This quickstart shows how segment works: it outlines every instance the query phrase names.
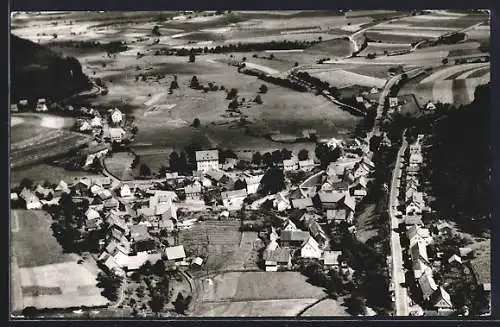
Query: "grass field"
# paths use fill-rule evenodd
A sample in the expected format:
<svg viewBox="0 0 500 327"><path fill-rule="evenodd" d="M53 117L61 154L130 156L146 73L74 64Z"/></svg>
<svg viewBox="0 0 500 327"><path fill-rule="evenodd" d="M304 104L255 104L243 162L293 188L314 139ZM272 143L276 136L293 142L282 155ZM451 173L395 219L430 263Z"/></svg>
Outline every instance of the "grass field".
<svg viewBox="0 0 500 327"><path fill-rule="evenodd" d="M75 255L64 253L61 247L52 234L51 227L51 218L43 211L12 210L11 215L11 243L13 259L11 266L11 290L12 310L18 310L30 305L39 308L54 308L86 306L96 306L105 305L108 301L100 295L100 291L96 286L96 271L76 263L79 257Z"/></svg>
<svg viewBox="0 0 500 327"><path fill-rule="evenodd" d="M320 288L309 284L306 277L297 272L231 272L215 276L211 286L208 282L202 297L203 302L230 300L236 301L275 300L284 299L307 299L314 298L319 299L326 295L324 291Z"/></svg>
<svg viewBox="0 0 500 327"><path fill-rule="evenodd" d="M487 240L476 244L475 249L475 256L471 262L474 272L479 283L491 283L491 241Z"/></svg>
<svg viewBox="0 0 500 327"><path fill-rule="evenodd" d="M342 88L354 85L358 85L370 87L375 87L380 88L384 86L386 79L349 71L341 69L331 68L325 68L323 71L319 70L313 70L309 73L313 76L317 77L323 81L327 82L332 86L334 86L338 88ZM358 71L362 72L364 70L362 68L358 68Z"/></svg>
<svg viewBox="0 0 500 327"><path fill-rule="evenodd" d="M117 178L121 180L133 180L133 172L131 168L132 161L134 160L134 155L128 152L119 152L111 154L113 155L104 159L104 164L108 172Z"/></svg>
<svg viewBox="0 0 500 327"><path fill-rule="evenodd" d="M304 312L301 316L304 317L321 317L336 316L334 317L341 316L352 316L346 312L346 308L341 304L343 300L339 299L337 300L331 299L326 299L316 304Z"/></svg>

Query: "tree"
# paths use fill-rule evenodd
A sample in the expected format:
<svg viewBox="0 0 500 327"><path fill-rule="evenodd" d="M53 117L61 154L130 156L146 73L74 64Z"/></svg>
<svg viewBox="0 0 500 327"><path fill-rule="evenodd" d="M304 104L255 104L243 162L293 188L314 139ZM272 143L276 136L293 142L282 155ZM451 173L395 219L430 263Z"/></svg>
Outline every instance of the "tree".
<svg viewBox="0 0 500 327"><path fill-rule="evenodd" d="M272 159L274 164L278 164L282 162L283 160L283 155L282 151L278 150L276 150L271 153Z"/></svg>
<svg viewBox="0 0 500 327"><path fill-rule="evenodd" d="M122 284L122 280L118 276L112 275L108 275L101 273L99 273L97 277L97 281L98 281L97 285L99 288L103 288L102 295L111 301L116 301L118 298L118 289L121 285Z"/></svg>
<svg viewBox="0 0 500 327"><path fill-rule="evenodd" d="M135 156L135 157L131 164L131 168L134 169L139 165L140 161L140 159L141 159L139 155Z"/></svg>
<svg viewBox="0 0 500 327"><path fill-rule="evenodd" d="M175 311L179 314L185 314L185 312L188 308L191 301L192 301L192 297L191 296L187 296L186 298L179 292L175 301L174 300L174 305Z"/></svg>
<svg viewBox="0 0 500 327"><path fill-rule="evenodd" d="M228 105L228 109L234 110L238 108L239 104L236 98L234 98Z"/></svg>
<svg viewBox="0 0 500 327"><path fill-rule="evenodd" d="M168 170L166 166L162 165L161 166L159 169L159 175L162 177L164 177L166 174Z"/></svg>
<svg viewBox="0 0 500 327"><path fill-rule="evenodd" d="M242 61L244 62L248 59L246 57L242 57Z"/></svg>
<svg viewBox="0 0 500 327"><path fill-rule="evenodd" d="M258 104L262 104L263 103L262 99L260 95L257 95L254 100L254 102Z"/></svg>
<svg viewBox="0 0 500 327"><path fill-rule="evenodd" d="M246 189L246 182L243 180L239 179L235 182L234 187L235 190Z"/></svg>
<svg viewBox="0 0 500 327"><path fill-rule="evenodd" d="M284 147L281 151L281 154L282 160L288 160L292 158L292 151L289 150L285 148Z"/></svg>
<svg viewBox="0 0 500 327"><path fill-rule="evenodd" d="M179 88L178 84L179 83L175 80L171 82L170 87L169 89L172 90L177 89Z"/></svg>
<svg viewBox="0 0 500 327"><path fill-rule="evenodd" d="M325 169L328 165L329 163L337 161L339 157L340 159L341 153L341 149L338 147L333 148L324 143L320 143L316 145L315 152L316 157L320 160L321 165L322 169Z"/></svg>
<svg viewBox="0 0 500 327"><path fill-rule="evenodd" d="M301 161L310 159L309 158L309 153L307 149L303 149L301 150L300 150L298 154L298 159Z"/></svg>
<svg viewBox="0 0 500 327"><path fill-rule="evenodd" d="M169 157L169 166L171 171L179 171L179 154L178 156L177 152L172 152Z"/></svg>
<svg viewBox="0 0 500 327"><path fill-rule="evenodd" d="M366 57L369 59L373 59L376 58L376 54L374 53L368 53Z"/></svg>
<svg viewBox="0 0 500 327"><path fill-rule="evenodd" d="M200 126L200 120L197 118L196 117L193 121L192 126L196 128L199 128Z"/></svg>
<svg viewBox="0 0 500 327"><path fill-rule="evenodd" d="M448 64L448 59L447 58L443 58L442 60L442 64L444 65Z"/></svg>
<svg viewBox="0 0 500 327"><path fill-rule="evenodd" d="M259 87L259 92L265 94L263 93L267 93L268 89L267 85L263 84Z"/></svg>
<svg viewBox="0 0 500 327"><path fill-rule="evenodd" d="M346 305L350 314L354 316L360 315L364 315L366 311L366 308L365 299L357 295L352 294L350 298L346 299Z"/></svg>
<svg viewBox="0 0 500 327"><path fill-rule="evenodd" d="M151 171L148 165L144 164L141 164L140 167L139 172L141 177L142 176L149 176L151 175Z"/></svg>
<svg viewBox="0 0 500 327"><path fill-rule="evenodd" d="M298 61L297 63L296 61L294 64L294 67L298 67L299 65Z"/></svg>
<svg viewBox="0 0 500 327"><path fill-rule="evenodd" d="M274 54L270 54L269 59L272 60L274 59Z"/></svg>
<svg viewBox="0 0 500 327"><path fill-rule="evenodd" d="M277 168L270 168L264 175L261 181L261 188L258 192L265 195L270 194L274 194L279 192L285 188L284 174L282 170Z"/></svg>
<svg viewBox="0 0 500 327"><path fill-rule="evenodd" d="M267 152L262 156L262 162L268 167L274 166L273 165L273 159L271 153Z"/></svg>
<svg viewBox="0 0 500 327"><path fill-rule="evenodd" d="M226 99L231 100L236 98L238 93L238 90L235 88L231 88L227 95Z"/></svg>
<svg viewBox="0 0 500 327"><path fill-rule="evenodd" d="M149 301L149 305L152 311L156 314L157 314L163 310L165 302L165 300L164 296L161 295L156 292L154 292L151 297L151 300Z"/></svg>
<svg viewBox="0 0 500 327"><path fill-rule="evenodd" d="M20 183L20 185L21 189L25 188L29 189L32 189L33 185L34 184L32 180L28 178L23 178Z"/></svg>
<svg viewBox="0 0 500 327"><path fill-rule="evenodd" d="M163 260L159 260L152 266L152 270L153 274L157 275L158 276L162 276L165 272L166 266L165 268L165 263Z"/></svg>
<svg viewBox="0 0 500 327"><path fill-rule="evenodd" d="M190 87L194 89L199 89L200 87L200 86L197 76L193 76L190 82Z"/></svg>
<svg viewBox="0 0 500 327"><path fill-rule="evenodd" d="M252 164L254 164L258 166L260 166L262 162L262 157L260 153L261 152L255 152L252 156Z"/></svg>
<svg viewBox="0 0 500 327"><path fill-rule="evenodd" d="M161 36L161 34L159 30L159 26L157 25L155 25L152 30L152 35L155 36Z"/></svg>
<svg viewBox="0 0 500 327"><path fill-rule="evenodd" d="M318 38L318 42L319 40L321 43L322 39L322 36L319 36Z"/></svg>
<svg viewBox="0 0 500 327"><path fill-rule="evenodd" d="M189 62L191 63L195 62L195 54L193 53L192 52L189 56Z"/></svg>

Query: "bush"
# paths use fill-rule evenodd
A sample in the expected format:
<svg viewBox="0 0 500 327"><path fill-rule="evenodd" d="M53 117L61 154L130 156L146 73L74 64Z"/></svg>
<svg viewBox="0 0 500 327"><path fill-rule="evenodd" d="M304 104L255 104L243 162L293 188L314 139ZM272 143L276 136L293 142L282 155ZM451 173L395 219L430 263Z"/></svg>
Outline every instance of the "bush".
<svg viewBox="0 0 500 327"><path fill-rule="evenodd" d="M193 121L192 126L196 128L199 128L200 126L200 120L197 118L196 117Z"/></svg>
<svg viewBox="0 0 500 327"><path fill-rule="evenodd" d="M264 84L262 84L259 89L259 92L262 93L267 93L268 89L268 87Z"/></svg>

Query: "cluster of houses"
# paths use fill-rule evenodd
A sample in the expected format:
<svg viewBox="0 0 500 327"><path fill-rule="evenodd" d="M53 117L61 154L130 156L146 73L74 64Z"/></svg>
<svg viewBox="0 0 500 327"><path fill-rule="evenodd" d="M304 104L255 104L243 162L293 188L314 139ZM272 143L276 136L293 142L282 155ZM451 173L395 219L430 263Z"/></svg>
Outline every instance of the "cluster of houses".
<svg viewBox="0 0 500 327"><path fill-rule="evenodd" d="M398 217L404 219L405 232L409 257L415 281L421 291L424 303L434 308L439 312L452 312L453 306L450 295L443 286L437 284L433 276L433 271L432 267L439 265L439 261L434 263L428 251L430 245L433 244L433 236L430 229L425 227L422 221L422 215L426 210L423 193L420 190L419 170L423 162L421 143L423 135L419 135L416 141L409 146L409 152L407 155L407 163L404 187L400 192L404 192L400 197L405 199L404 206L404 212L398 212ZM451 233L451 226L446 223L441 223L433 229L434 233L439 234ZM462 265L462 257L454 253L450 258L443 258L450 264L456 263ZM465 248L460 250L464 256L468 254ZM438 252L437 257L443 255Z"/></svg>
<svg viewBox="0 0 500 327"><path fill-rule="evenodd" d="M125 121L125 114L116 108L108 110L107 118L102 116L97 109L81 107L80 110L81 114L85 116L85 118L81 118L77 120L75 128L79 132L92 134L95 137L99 137L110 142L115 142L120 143L126 138L126 132L123 128Z"/></svg>
<svg viewBox="0 0 500 327"><path fill-rule="evenodd" d="M18 112L27 109L29 106L29 101L26 99L21 99L15 104L11 104L10 111L13 112ZM47 112L49 109L47 105L48 104L46 99L44 98L38 98L34 108L36 112Z"/></svg>

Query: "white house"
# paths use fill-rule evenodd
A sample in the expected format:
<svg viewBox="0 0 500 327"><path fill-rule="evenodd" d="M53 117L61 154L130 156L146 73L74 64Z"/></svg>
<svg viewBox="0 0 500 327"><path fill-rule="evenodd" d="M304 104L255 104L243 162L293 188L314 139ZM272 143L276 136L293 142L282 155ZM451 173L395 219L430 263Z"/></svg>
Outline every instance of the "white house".
<svg viewBox="0 0 500 327"><path fill-rule="evenodd" d="M257 192L261 181L264 175L265 174L259 174L257 175L246 175L244 179L246 183L247 193L249 194L253 194Z"/></svg>
<svg viewBox="0 0 500 327"><path fill-rule="evenodd" d="M392 108L397 106L398 104L398 98L396 97L389 97L389 106Z"/></svg>
<svg viewBox="0 0 500 327"><path fill-rule="evenodd" d="M48 111L48 109L46 103L46 99L42 98L41 98L37 100L36 111L39 112L44 112Z"/></svg>
<svg viewBox="0 0 500 327"><path fill-rule="evenodd" d="M425 107L426 110L432 111L436 109L436 105L435 107L434 103L430 102L428 102Z"/></svg>
<svg viewBox="0 0 500 327"><path fill-rule="evenodd" d="M246 190L244 189L240 189L242 190L237 190L222 192L221 195L223 203L223 206L230 211L238 210L242 208L243 204L244 201L247 196Z"/></svg>
<svg viewBox="0 0 500 327"><path fill-rule="evenodd" d="M124 184L120 189L120 196L124 198L131 197L133 196L132 191L131 193L130 187L126 184Z"/></svg>
<svg viewBox="0 0 500 327"><path fill-rule="evenodd" d="M307 172L313 170L315 166L314 163L315 162L311 159L307 159L309 160L302 160L298 162L299 166L300 169Z"/></svg>
<svg viewBox="0 0 500 327"><path fill-rule="evenodd" d="M123 115L121 111L117 108L116 108L112 111L111 116L111 120L114 124L118 124L122 122L123 118Z"/></svg>
<svg viewBox="0 0 500 327"><path fill-rule="evenodd" d="M300 254L302 258L313 258L320 259L322 255L322 252L317 241L311 236L303 243L303 244L300 251Z"/></svg>
<svg viewBox="0 0 500 327"><path fill-rule="evenodd" d="M92 126L90 125L88 121L84 121L80 123L79 131L83 132L92 130Z"/></svg>
<svg viewBox="0 0 500 327"><path fill-rule="evenodd" d="M421 214L425 204L423 198L423 194L420 192L413 192L408 200L407 199L406 206L406 215L419 215Z"/></svg>
<svg viewBox="0 0 500 327"><path fill-rule="evenodd" d="M286 171L293 171L298 169L298 161L294 158L289 159L283 160L283 170Z"/></svg>
<svg viewBox="0 0 500 327"><path fill-rule="evenodd" d="M200 182L196 181L193 184L189 185L187 185L184 189L185 194L187 199L200 199L202 188L202 186Z"/></svg>
<svg viewBox="0 0 500 327"><path fill-rule="evenodd" d="M284 196L282 193L277 193L273 202L273 206L279 211L284 211L290 209L291 207L290 201L286 198Z"/></svg>
<svg viewBox="0 0 500 327"><path fill-rule="evenodd" d="M122 129L124 128L118 127L116 128L109 128L109 133L110 139L114 142L121 142L125 136L126 134L125 130Z"/></svg>
<svg viewBox="0 0 500 327"><path fill-rule="evenodd" d="M423 158L422 154L418 153L414 153L410 155L409 162L410 165L418 165L422 164L423 160Z"/></svg>
<svg viewBox="0 0 500 327"><path fill-rule="evenodd" d="M26 209L31 210L37 210L42 208L42 204L39 199L34 193L29 190L25 188L26 189L23 189L19 196L21 198L25 201L26 205Z"/></svg>
<svg viewBox="0 0 500 327"><path fill-rule="evenodd" d="M196 151L195 154L197 165L197 170L199 171L206 172L212 170L219 170L219 155L218 150L205 150L203 151Z"/></svg>
<svg viewBox="0 0 500 327"><path fill-rule="evenodd" d="M423 228L417 225L413 225L408 227L406 232L407 238L408 238L410 243L410 247L411 247L417 243L417 242L422 241L426 246L431 244L433 242L433 238L430 234L430 230L426 228Z"/></svg>
<svg viewBox="0 0 500 327"><path fill-rule="evenodd" d="M285 231L291 231L296 230L298 229L294 223L289 219L288 219L283 226L282 230Z"/></svg>

